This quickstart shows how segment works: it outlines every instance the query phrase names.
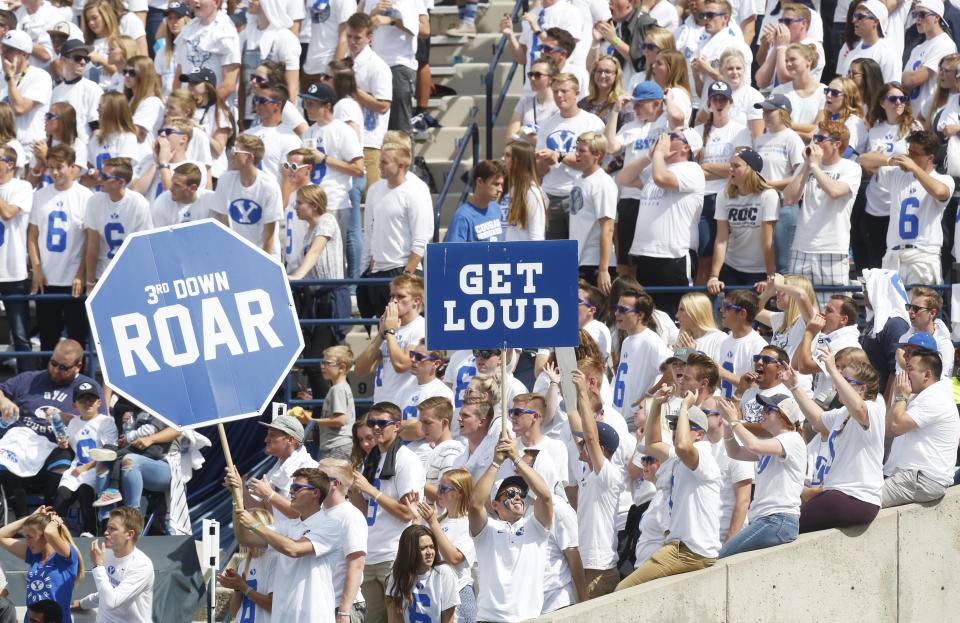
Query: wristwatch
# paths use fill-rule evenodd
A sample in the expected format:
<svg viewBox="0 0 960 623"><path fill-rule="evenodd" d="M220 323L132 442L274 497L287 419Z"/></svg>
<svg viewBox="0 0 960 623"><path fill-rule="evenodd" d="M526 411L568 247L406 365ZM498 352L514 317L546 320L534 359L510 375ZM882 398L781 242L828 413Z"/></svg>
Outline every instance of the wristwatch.
<svg viewBox="0 0 960 623"><path fill-rule="evenodd" d="M158 169L168 169L172 166L168 163L158 163L157 166Z"/></svg>
<svg viewBox="0 0 960 623"><path fill-rule="evenodd" d="M896 394L894 397L894 402L906 401L906 397L902 394Z"/></svg>

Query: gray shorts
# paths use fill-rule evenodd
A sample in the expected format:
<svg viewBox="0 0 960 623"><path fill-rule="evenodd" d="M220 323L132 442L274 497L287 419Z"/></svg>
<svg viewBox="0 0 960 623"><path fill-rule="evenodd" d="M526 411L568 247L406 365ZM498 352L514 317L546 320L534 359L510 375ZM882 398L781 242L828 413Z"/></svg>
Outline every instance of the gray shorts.
<svg viewBox="0 0 960 623"><path fill-rule="evenodd" d="M892 476L885 479L882 490L882 507L892 507L914 502L928 502L942 498L945 494L946 486L939 483L928 477L918 470L914 469L897 470Z"/></svg>

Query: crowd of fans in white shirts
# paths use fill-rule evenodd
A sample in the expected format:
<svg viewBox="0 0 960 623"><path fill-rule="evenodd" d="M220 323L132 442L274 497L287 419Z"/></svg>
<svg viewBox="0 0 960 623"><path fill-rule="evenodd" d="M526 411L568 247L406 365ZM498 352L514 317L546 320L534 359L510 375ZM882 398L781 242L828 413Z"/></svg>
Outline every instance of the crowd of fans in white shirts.
<svg viewBox="0 0 960 623"><path fill-rule="evenodd" d="M435 230L430 188L411 172L413 122L429 99L429 3L416 0L193 2L94 0L76 5L28 0L0 11L0 294L89 294L129 233L213 216L285 264L291 280L330 280L295 291L301 318L349 318L352 290L343 277L390 277L390 286L360 284L354 291L361 316L380 320L369 347L356 356L344 342L346 326L322 325L306 330L308 395L325 400L313 413L298 408L267 423L265 452L278 460L261 479L228 472L224 484L243 493L233 524L243 555L217 579L235 592L229 617L232 621L519 621L658 577L708 567L721 557L793 541L799 532L871 522L881 507L937 499L953 484L960 430L951 384L954 354L940 293L930 288L949 274L960 160L960 59L951 29L960 12L939 0L840 0L827 8L801 2L539 0L515 24L505 15L499 26L526 79L508 128L503 157L475 164L470 197L453 215L445 239L451 242L576 239L578 244L580 342L576 370L562 370L550 349L536 353L532 386L498 374L502 357L512 372L523 356L516 350L430 351L424 341L422 258ZM111 396L80 372L88 333L80 300L37 300L40 348L55 351L47 369L33 372L29 357L17 359L21 374L0 386L8 454L25 441L48 450L27 475L0 464L0 479L20 520L0 533L0 544L30 561L51 557L82 575L62 514L78 500L81 528L96 531L95 507L123 502L139 508L143 489L163 490L179 470L167 464L184 441L157 419L102 417ZM31 350L29 304L7 299L5 309L15 351ZM31 407L39 386L49 387L69 433L64 439ZM114 528L116 556L130 555L141 520L122 511ZM374 406L359 418L347 374L374 375ZM849 286L852 263L863 289L867 323L860 329L857 300L812 286ZM694 285L722 298L719 329L706 293L648 295L644 287ZM458 21L446 35L476 36L477 2L458 0ZM27 521L24 480L37 473L48 503ZM67 591L63 611L98 605L92 597L73 604ZM35 549L10 537L33 530ZM144 601L120 604L120 621Z"/></svg>

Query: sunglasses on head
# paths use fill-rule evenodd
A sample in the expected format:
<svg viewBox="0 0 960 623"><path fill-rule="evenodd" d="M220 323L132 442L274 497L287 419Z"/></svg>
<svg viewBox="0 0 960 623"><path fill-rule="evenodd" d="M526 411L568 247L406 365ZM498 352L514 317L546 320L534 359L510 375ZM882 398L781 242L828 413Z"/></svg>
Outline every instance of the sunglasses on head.
<svg viewBox="0 0 960 623"><path fill-rule="evenodd" d="M824 90L825 95L837 97L835 96L841 96L845 95L844 91L828 87L825 87Z"/></svg>
<svg viewBox="0 0 960 623"><path fill-rule="evenodd" d="M909 96L903 95L898 96L896 95L888 95L883 98L888 102L896 104L901 103L905 103L909 100Z"/></svg>
<svg viewBox="0 0 960 623"><path fill-rule="evenodd" d="M827 135L816 134L812 137L814 142L818 143L829 142L834 142L838 143L841 142L837 139Z"/></svg>
<svg viewBox="0 0 960 623"><path fill-rule="evenodd" d="M268 103L279 104L282 102L278 99L271 98L260 96L254 96L253 101L257 104L261 104Z"/></svg>
<svg viewBox="0 0 960 623"><path fill-rule="evenodd" d="M384 428L390 425L396 424L399 421L390 419L381 420L375 419L367 419L367 426L371 428Z"/></svg>
<svg viewBox="0 0 960 623"><path fill-rule="evenodd" d="M753 360L754 364L755 364L761 361L763 362L763 365L768 365L772 363L777 364L781 363L781 360L778 358L766 355L759 354L753 356Z"/></svg>
<svg viewBox="0 0 960 623"><path fill-rule="evenodd" d="M539 413L533 410L515 407L508 411L510 417L518 418L523 415L526 414L537 416Z"/></svg>
<svg viewBox="0 0 960 623"><path fill-rule="evenodd" d="M616 305L614 309L616 313L624 314L630 312L639 313L640 310L634 307L630 307L621 305Z"/></svg>
<svg viewBox="0 0 960 623"><path fill-rule="evenodd" d="M416 351L411 351L409 354L410 358L417 362L421 362L424 360L435 361L439 360L437 358L425 353L421 353Z"/></svg>
<svg viewBox="0 0 960 623"><path fill-rule="evenodd" d="M488 358L501 355L501 351L498 349L474 349L473 353L475 357L479 357Z"/></svg>
<svg viewBox="0 0 960 623"><path fill-rule="evenodd" d="M178 135L185 136L185 133L177 129L173 128L162 128L158 131L158 135L168 137L172 134L176 134Z"/></svg>
<svg viewBox="0 0 960 623"><path fill-rule="evenodd" d="M311 490L316 488L315 486L303 484L294 484L290 486L289 491L290 495L294 495L301 490L306 489Z"/></svg>

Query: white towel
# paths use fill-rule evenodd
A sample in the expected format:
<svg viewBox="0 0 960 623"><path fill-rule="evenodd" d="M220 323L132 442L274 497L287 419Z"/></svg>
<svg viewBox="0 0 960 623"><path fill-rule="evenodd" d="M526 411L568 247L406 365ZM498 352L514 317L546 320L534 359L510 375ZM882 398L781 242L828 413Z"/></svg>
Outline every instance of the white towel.
<svg viewBox="0 0 960 623"><path fill-rule="evenodd" d="M909 316L906 310L905 306L909 301L903 282L896 271L881 269L864 269L863 278L866 284L866 292L872 308L867 308L866 313L868 322L873 318L873 328L870 336L874 336L882 330L889 319L895 317L903 318L909 325Z"/></svg>

